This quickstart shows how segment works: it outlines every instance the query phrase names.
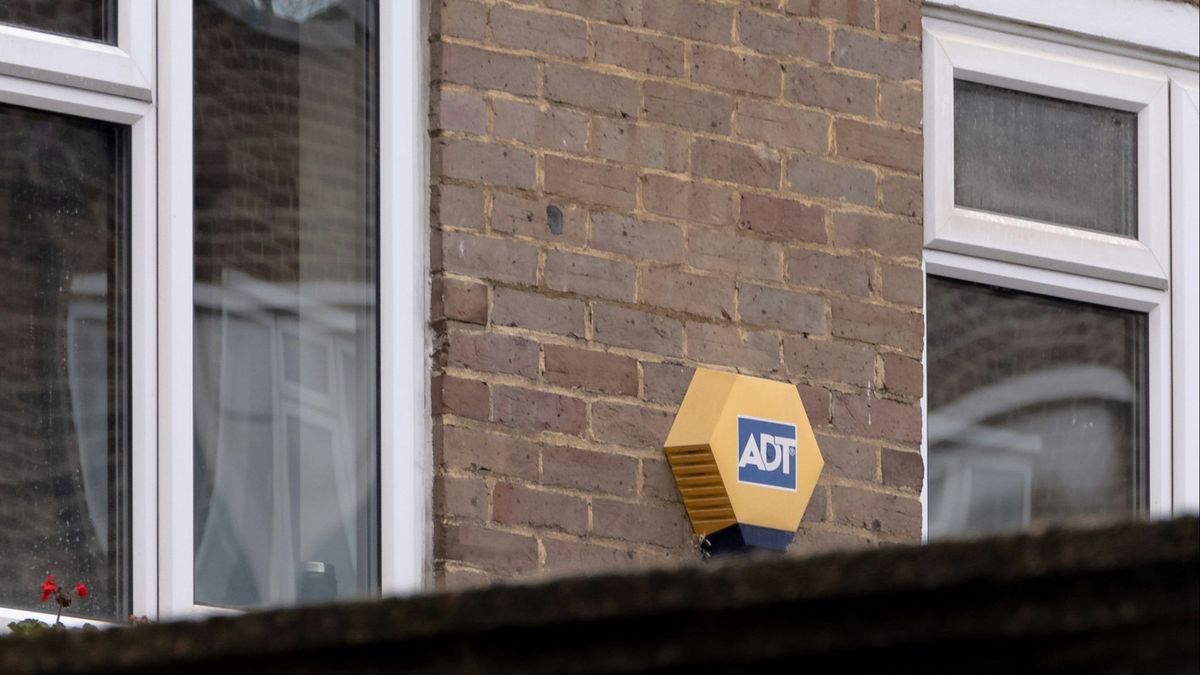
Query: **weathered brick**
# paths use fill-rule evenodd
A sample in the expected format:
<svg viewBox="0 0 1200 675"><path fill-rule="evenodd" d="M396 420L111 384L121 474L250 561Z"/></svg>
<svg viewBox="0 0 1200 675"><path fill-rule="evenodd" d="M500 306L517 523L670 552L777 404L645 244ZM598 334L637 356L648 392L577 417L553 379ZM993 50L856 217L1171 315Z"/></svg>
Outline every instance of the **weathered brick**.
<svg viewBox="0 0 1200 675"><path fill-rule="evenodd" d="M788 554L811 555L816 555L841 551L864 549L874 547L873 542L865 535L825 529L818 526L802 525L788 549Z"/></svg>
<svg viewBox="0 0 1200 675"><path fill-rule="evenodd" d="M642 362L644 398L649 401L662 404L677 405L681 402L694 373L694 369L689 366L674 363Z"/></svg>
<svg viewBox="0 0 1200 675"><path fill-rule="evenodd" d="M593 533L597 536L634 542L647 543L665 547L678 547L687 545L691 537L691 530L686 513L680 504L659 505L633 504L605 499L597 499L593 501Z"/></svg>
<svg viewBox="0 0 1200 675"><path fill-rule="evenodd" d="M482 41L486 35L487 15L487 7L477 2L461 0L441 0L432 4L430 34L465 38Z"/></svg>
<svg viewBox="0 0 1200 675"><path fill-rule="evenodd" d="M796 332L822 334L826 333L825 300L819 296L787 290L741 282L738 286L738 304L740 317L744 322Z"/></svg>
<svg viewBox="0 0 1200 675"><path fill-rule="evenodd" d="M817 18L830 19L846 24L867 28L875 28L875 12L876 0L787 0L786 6L788 13Z"/></svg>
<svg viewBox="0 0 1200 675"><path fill-rule="evenodd" d="M488 287L483 284L454 279L438 278L433 283L431 310L431 321L450 320L478 324L486 324L488 319Z"/></svg>
<svg viewBox="0 0 1200 675"><path fill-rule="evenodd" d="M884 81L880 83L879 114L881 118L911 127L920 127L922 122L923 103L921 90L919 86L907 85Z"/></svg>
<svg viewBox="0 0 1200 675"><path fill-rule="evenodd" d="M817 442L825 461L823 475L867 482L876 482L878 470L878 447L866 442L833 436L818 435Z"/></svg>
<svg viewBox="0 0 1200 675"><path fill-rule="evenodd" d="M558 345L546 345L544 349L545 363L545 380L552 384L602 393L636 395L638 390L638 376L637 361L625 356Z"/></svg>
<svg viewBox="0 0 1200 675"><path fill-rule="evenodd" d="M820 523L826 521L828 506L828 486L819 484L814 489L802 517L802 523Z"/></svg>
<svg viewBox="0 0 1200 675"><path fill-rule="evenodd" d="M741 228L754 232L793 241L820 243L826 243L825 212L823 207L804 204L795 201L745 193L742 197L739 222Z"/></svg>
<svg viewBox="0 0 1200 675"><path fill-rule="evenodd" d="M924 287L924 275L920 267L916 267L882 264L882 284L880 290L882 298L893 303L908 305L919 308L923 305Z"/></svg>
<svg viewBox="0 0 1200 675"><path fill-rule="evenodd" d="M834 64L853 70L870 73L897 80L916 80L920 78L921 67L920 46L917 42L891 40L852 30L838 30L834 32L832 59Z"/></svg>
<svg viewBox="0 0 1200 675"><path fill-rule="evenodd" d="M431 151L431 159L434 173L447 177L486 184L529 189L534 188L536 177L536 158L530 153L521 149L465 139L440 138L434 141Z"/></svg>
<svg viewBox="0 0 1200 675"><path fill-rule="evenodd" d="M599 112L627 117L638 117L640 94L639 82L633 79L611 75L564 64L547 63L544 70L545 83L544 92L547 99Z"/></svg>
<svg viewBox="0 0 1200 675"><path fill-rule="evenodd" d="M884 484L893 487L910 490L920 493L924 479L924 461L918 452L896 450L889 448L883 448L881 456L882 478Z"/></svg>
<svg viewBox="0 0 1200 675"><path fill-rule="evenodd" d="M565 16L538 12L512 6L496 5L491 9L490 22L494 42L503 47L517 49L531 49L538 52L569 58L583 58L588 52L587 27L585 21Z"/></svg>
<svg viewBox="0 0 1200 675"><path fill-rule="evenodd" d="M836 120L835 127L836 150L838 155L860 160L903 171L919 173L922 165L922 139L920 134L844 118Z"/></svg>
<svg viewBox="0 0 1200 675"><path fill-rule="evenodd" d="M731 97L723 94L662 82L646 82L644 96L645 119L655 122L660 122L702 131L726 135L730 133L734 102Z"/></svg>
<svg viewBox="0 0 1200 675"><path fill-rule="evenodd" d="M435 377L431 387L431 394L433 414L450 414L474 419L487 420L489 412L489 387L485 382L446 375L440 375Z"/></svg>
<svg viewBox="0 0 1200 675"><path fill-rule="evenodd" d="M564 11L578 15L619 24L634 25L640 25L642 13L642 0L545 0L545 5L549 8Z"/></svg>
<svg viewBox="0 0 1200 675"><path fill-rule="evenodd" d="M802 21L795 18L746 10L741 10L738 17L740 42L745 46L756 51L790 59L798 57L819 63L828 63L830 51L830 37L828 28L816 22Z"/></svg>
<svg viewBox="0 0 1200 675"><path fill-rule="evenodd" d="M878 345L886 345L915 352L920 352L923 335L922 314L903 311L888 307L835 298L831 301L832 307L832 331L834 335Z"/></svg>
<svg viewBox="0 0 1200 675"><path fill-rule="evenodd" d="M545 555L543 570L550 573L565 574L607 573L612 571L636 566L639 561L634 551L626 548L604 546L586 541L564 540L545 538L543 544Z"/></svg>
<svg viewBox="0 0 1200 675"><path fill-rule="evenodd" d="M811 424L814 428L830 426L831 421L831 409L832 401L830 392L824 388L802 384L798 384L797 388Z"/></svg>
<svg viewBox="0 0 1200 675"><path fill-rule="evenodd" d="M729 50L701 45L693 45L690 52L691 77L693 81L718 87L770 97L778 97L781 91L781 71L779 63L771 59L734 52Z"/></svg>
<svg viewBox="0 0 1200 675"><path fill-rule="evenodd" d="M641 461L642 483L642 497L673 502L680 502L680 497L674 476L667 461L644 459Z"/></svg>
<svg viewBox="0 0 1200 675"><path fill-rule="evenodd" d="M488 487L482 479L445 476L435 476L433 482L433 507L436 512L446 517L486 521L488 512Z"/></svg>
<svg viewBox="0 0 1200 675"><path fill-rule="evenodd" d="M607 212L597 212L592 215L592 224L589 246L593 249L626 255L637 259L671 263L682 262L684 250L684 239L682 229L675 224L638 220L619 214Z"/></svg>
<svg viewBox="0 0 1200 675"><path fill-rule="evenodd" d="M865 396L853 394L835 393L833 397L832 414L834 427L844 434L884 439L894 442L904 442L919 444L921 440L922 422L921 407L916 403L902 403L872 396Z"/></svg>
<svg viewBox="0 0 1200 675"><path fill-rule="evenodd" d="M469 567L460 567L452 563L448 565L441 561L434 561L434 578L435 588L439 591L453 591L468 590L483 587L491 582L491 577L487 572Z"/></svg>
<svg viewBox="0 0 1200 675"><path fill-rule="evenodd" d="M592 25L592 37L595 47L595 57L597 61L644 73L667 77L684 77L684 43L679 40L597 23Z"/></svg>
<svg viewBox="0 0 1200 675"><path fill-rule="evenodd" d="M834 523L911 541L919 541L921 533L921 505L919 499L895 496L847 486L831 486L833 517Z"/></svg>
<svg viewBox="0 0 1200 675"><path fill-rule="evenodd" d="M788 100L811 106L862 115L874 116L876 108L876 85L874 79L789 64L785 76L785 96Z"/></svg>
<svg viewBox="0 0 1200 675"><path fill-rule="evenodd" d="M592 404L592 436L598 441L647 450L654 450L662 447L673 420L673 415L667 412L645 408L641 405L631 405L602 401L598 401Z"/></svg>
<svg viewBox="0 0 1200 675"><path fill-rule="evenodd" d="M895 175L884 176L880 183L881 206L885 211L903 216L914 217L921 214L923 202L921 179L907 176Z"/></svg>
<svg viewBox="0 0 1200 675"><path fill-rule="evenodd" d="M546 156L544 161L545 188L547 192L558 194L585 202L631 210L635 206L638 177L635 172L609 165L554 156Z"/></svg>
<svg viewBox="0 0 1200 675"><path fill-rule="evenodd" d="M879 30L883 33L904 35L918 37L921 33L921 0L879 0Z"/></svg>
<svg viewBox="0 0 1200 675"><path fill-rule="evenodd" d="M505 525L553 529L576 535L587 534L588 506L585 500L576 496L552 492L505 482L497 482L492 492L492 518L494 522Z"/></svg>
<svg viewBox="0 0 1200 675"><path fill-rule="evenodd" d="M437 223L447 227L482 230L484 225L484 196L482 190L472 187L442 184L434 187L432 205Z"/></svg>
<svg viewBox="0 0 1200 675"><path fill-rule="evenodd" d="M732 43L732 27L734 15L732 8L714 5L694 0L643 0L643 26L671 34L700 41L722 44Z"/></svg>
<svg viewBox="0 0 1200 675"><path fill-rule="evenodd" d="M573 205L556 203L562 214L562 231L557 235L550 230L548 221L547 208L552 202L544 198L531 198L503 193L495 193L493 201L491 226L493 233L503 233L582 245L586 236L588 214L586 210Z"/></svg>
<svg viewBox="0 0 1200 675"><path fill-rule="evenodd" d="M914 398L921 397L924 386L923 381L924 377L922 365L919 360L892 353L883 354L884 380L885 390L898 395Z"/></svg>
<svg viewBox="0 0 1200 675"><path fill-rule="evenodd" d="M532 537L494 530L472 524L443 525L437 529L439 536L435 538L435 557L456 560L470 561L483 567L507 574L530 573L538 568L538 548L536 540Z"/></svg>
<svg viewBox="0 0 1200 675"><path fill-rule="evenodd" d="M478 92L466 92L442 89L435 92L435 114L429 126L434 129L465 132L481 135L487 134L487 107L483 98Z"/></svg>
<svg viewBox="0 0 1200 675"><path fill-rule="evenodd" d="M766 143L773 147L785 147L824 153L829 149L830 116L825 113L794 108L759 100L742 98L737 102L737 133L741 137Z"/></svg>
<svg viewBox="0 0 1200 675"><path fill-rule="evenodd" d="M460 44L438 42L431 49L434 80L465 85L482 89L494 89L521 95L534 95L537 90L537 77L536 62L530 57L500 53Z"/></svg>
<svg viewBox="0 0 1200 675"><path fill-rule="evenodd" d="M538 431L551 431L576 435L581 435L586 426L586 406L584 402L575 398L553 393L507 386L496 385L493 389L493 419L498 422L522 428Z"/></svg>
<svg viewBox="0 0 1200 675"><path fill-rule="evenodd" d="M842 201L874 207L876 200L875 188L876 182L875 174L869 170L828 161L804 154L791 155L787 168L787 178L788 186L791 191L811 197L817 197Z"/></svg>
<svg viewBox="0 0 1200 675"><path fill-rule="evenodd" d="M587 142L589 117L582 113L548 105L544 111L535 104L496 99L492 103L494 131L497 137L516 140L527 144L558 151L583 152Z"/></svg>
<svg viewBox="0 0 1200 675"><path fill-rule="evenodd" d="M447 467L463 469L486 474L493 474L528 479L536 479L538 472L540 446L536 443L520 438L461 427L442 427L441 455L443 464Z"/></svg>
<svg viewBox="0 0 1200 675"><path fill-rule="evenodd" d="M796 336L785 336L783 346L784 361L791 375L807 381L829 381L866 387L875 380L875 350L869 346L835 340L818 340Z"/></svg>
<svg viewBox="0 0 1200 675"><path fill-rule="evenodd" d="M599 303L594 303L592 309L592 315L594 340L604 344L641 350L665 356L681 355L683 347L683 330L682 323L675 319L631 308Z"/></svg>
<svg viewBox="0 0 1200 675"><path fill-rule="evenodd" d="M698 139L693 142L692 155L692 170L694 175L763 188L778 188L780 182L781 166L779 155L776 151L758 147L707 139Z"/></svg>
<svg viewBox="0 0 1200 675"><path fill-rule="evenodd" d="M537 264L537 250L524 243L457 232L448 232L443 235L442 246L443 265L446 271L521 284L533 284L536 278Z"/></svg>
<svg viewBox="0 0 1200 675"><path fill-rule="evenodd" d="M543 483L571 489L618 496L634 496L637 484L638 460L628 456L552 445L543 451Z"/></svg>
<svg viewBox="0 0 1200 675"><path fill-rule="evenodd" d="M695 267L738 277L769 281L782 280L782 246L777 242L747 237L739 233L725 231L692 229L689 235L688 252L689 264Z"/></svg>
<svg viewBox="0 0 1200 675"><path fill-rule="evenodd" d="M798 249L790 252L787 261L787 280L789 284L800 286L825 289L856 296L867 296L870 291L870 267L868 262L860 256L846 256L832 255L817 251Z"/></svg>
<svg viewBox="0 0 1200 675"><path fill-rule="evenodd" d="M761 373L774 373L780 369L780 355L779 338L773 333L749 329L742 329L735 325L720 324L689 323L686 327L688 341L687 348L688 356L701 362L749 369Z"/></svg>
<svg viewBox="0 0 1200 675"><path fill-rule="evenodd" d="M455 331L449 335L448 364L451 366L486 372L508 373L528 378L537 378L539 371L539 347L538 343L518 337L493 333Z"/></svg>
<svg viewBox="0 0 1200 675"><path fill-rule="evenodd" d="M633 264L585 255L555 250L548 253L546 261L544 281L546 286L554 290L575 293L582 295L629 302L633 302L636 279L636 269Z"/></svg>
<svg viewBox="0 0 1200 675"><path fill-rule="evenodd" d="M727 225L735 223L738 207L737 194L727 188L657 175L645 175L642 182L642 202L646 210L652 213L687 221L715 225Z"/></svg>
<svg viewBox="0 0 1200 675"><path fill-rule="evenodd" d="M731 280L702 276L668 268L647 268L642 271L638 292L638 300L643 303L712 318L732 318L734 311L734 284Z"/></svg>
<svg viewBox="0 0 1200 675"><path fill-rule="evenodd" d="M496 288L493 293L492 321L495 325L508 326L574 337L584 337L585 305L577 299L551 297L538 293L505 288Z"/></svg>
<svg viewBox="0 0 1200 675"><path fill-rule="evenodd" d="M598 157L625 164L631 164L644 168L660 169L678 173L686 170L688 161L689 145L688 137L682 133L661 128L646 126L613 118L597 117L593 121L591 144L591 152Z"/></svg>
<svg viewBox="0 0 1200 675"><path fill-rule="evenodd" d="M920 224L898 219L855 213L833 213L831 235L835 246L846 249L869 249L886 256L920 259L923 239L923 231Z"/></svg>

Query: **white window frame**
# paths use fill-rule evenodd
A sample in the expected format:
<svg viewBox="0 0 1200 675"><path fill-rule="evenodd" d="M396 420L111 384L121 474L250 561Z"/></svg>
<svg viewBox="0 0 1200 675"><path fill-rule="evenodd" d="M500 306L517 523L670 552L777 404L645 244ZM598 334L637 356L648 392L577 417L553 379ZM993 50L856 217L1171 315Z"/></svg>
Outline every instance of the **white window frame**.
<svg viewBox="0 0 1200 675"><path fill-rule="evenodd" d="M192 3L175 0L118 0L118 43L115 47L0 24L0 102L131 125L131 449L133 613L155 619L186 618L230 611L194 603L192 343L193 316ZM429 246L427 212L426 49L423 3L379 2L379 175L380 543L381 594L389 597L427 589L431 575L431 500L432 469L429 388ZM51 623L55 614L0 607L0 634L7 623L33 617ZM65 626L104 622L62 617Z"/></svg>

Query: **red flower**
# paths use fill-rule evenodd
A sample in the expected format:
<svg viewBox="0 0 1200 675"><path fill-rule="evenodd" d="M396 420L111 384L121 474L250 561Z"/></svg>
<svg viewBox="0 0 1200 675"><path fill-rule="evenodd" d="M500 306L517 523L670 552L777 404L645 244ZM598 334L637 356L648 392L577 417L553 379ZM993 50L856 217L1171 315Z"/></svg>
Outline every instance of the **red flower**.
<svg viewBox="0 0 1200 675"><path fill-rule="evenodd" d="M44 602L53 594L57 591L58 587L54 580L55 578L53 574L50 574L41 586L42 596L42 602Z"/></svg>
<svg viewBox="0 0 1200 675"><path fill-rule="evenodd" d="M89 593L88 588L81 582L76 585L75 590L76 594L81 598L86 598Z"/></svg>

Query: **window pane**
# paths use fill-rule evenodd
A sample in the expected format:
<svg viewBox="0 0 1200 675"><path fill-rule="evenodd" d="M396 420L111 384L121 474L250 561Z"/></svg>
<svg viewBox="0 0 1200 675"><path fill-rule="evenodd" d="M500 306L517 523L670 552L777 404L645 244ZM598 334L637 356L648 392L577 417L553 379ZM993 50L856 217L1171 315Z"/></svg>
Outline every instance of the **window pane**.
<svg viewBox="0 0 1200 675"><path fill-rule="evenodd" d="M116 18L117 0L0 0L0 23L112 44L116 44Z"/></svg>
<svg viewBox="0 0 1200 675"><path fill-rule="evenodd" d="M375 4L363 1L258 2L254 0L212 0L194 5L195 92L195 598L199 604L244 607L370 595L378 586L377 315L377 149Z"/></svg>
<svg viewBox="0 0 1200 675"><path fill-rule="evenodd" d="M128 615L130 598L129 429L129 224L127 210L129 137L127 127L69 116L0 105L0 267L5 271L0 300L0 494L0 606L55 611L40 604L39 586L49 572L62 584L86 583L93 593L69 607L70 614L113 620Z"/></svg>
<svg viewBox="0 0 1200 675"><path fill-rule="evenodd" d="M928 278L928 410L929 534L931 538L982 534L1065 520L1116 520L1143 514L1148 507L1147 460L1147 322L1143 314L933 277Z"/></svg>
<svg viewBox="0 0 1200 675"><path fill-rule="evenodd" d="M1132 113L958 80L954 81L955 201L960 206L1132 237L1137 237L1137 115Z"/></svg>

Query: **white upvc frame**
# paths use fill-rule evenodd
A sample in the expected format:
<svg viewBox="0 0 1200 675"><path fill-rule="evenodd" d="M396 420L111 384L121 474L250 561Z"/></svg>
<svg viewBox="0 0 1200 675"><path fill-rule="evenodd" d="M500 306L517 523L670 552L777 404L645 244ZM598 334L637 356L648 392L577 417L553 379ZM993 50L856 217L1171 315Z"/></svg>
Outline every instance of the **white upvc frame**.
<svg viewBox="0 0 1200 675"><path fill-rule="evenodd" d="M1172 208L1173 230L1174 385L1175 503L1177 512L1200 512L1200 416L1196 415L1200 407L1200 276L1200 189L1200 108L1200 87L1196 73L1179 73L1172 77L1171 92L1172 120Z"/></svg>
<svg viewBox="0 0 1200 675"><path fill-rule="evenodd" d="M1135 60L929 18L924 19L925 183L925 247L1163 289L1170 279L1170 196L1161 188L1169 175L1169 80L1161 68L1148 68ZM936 168L954 166L954 80L960 79L1138 113L1138 239L960 207L954 203L954 171Z"/></svg>

